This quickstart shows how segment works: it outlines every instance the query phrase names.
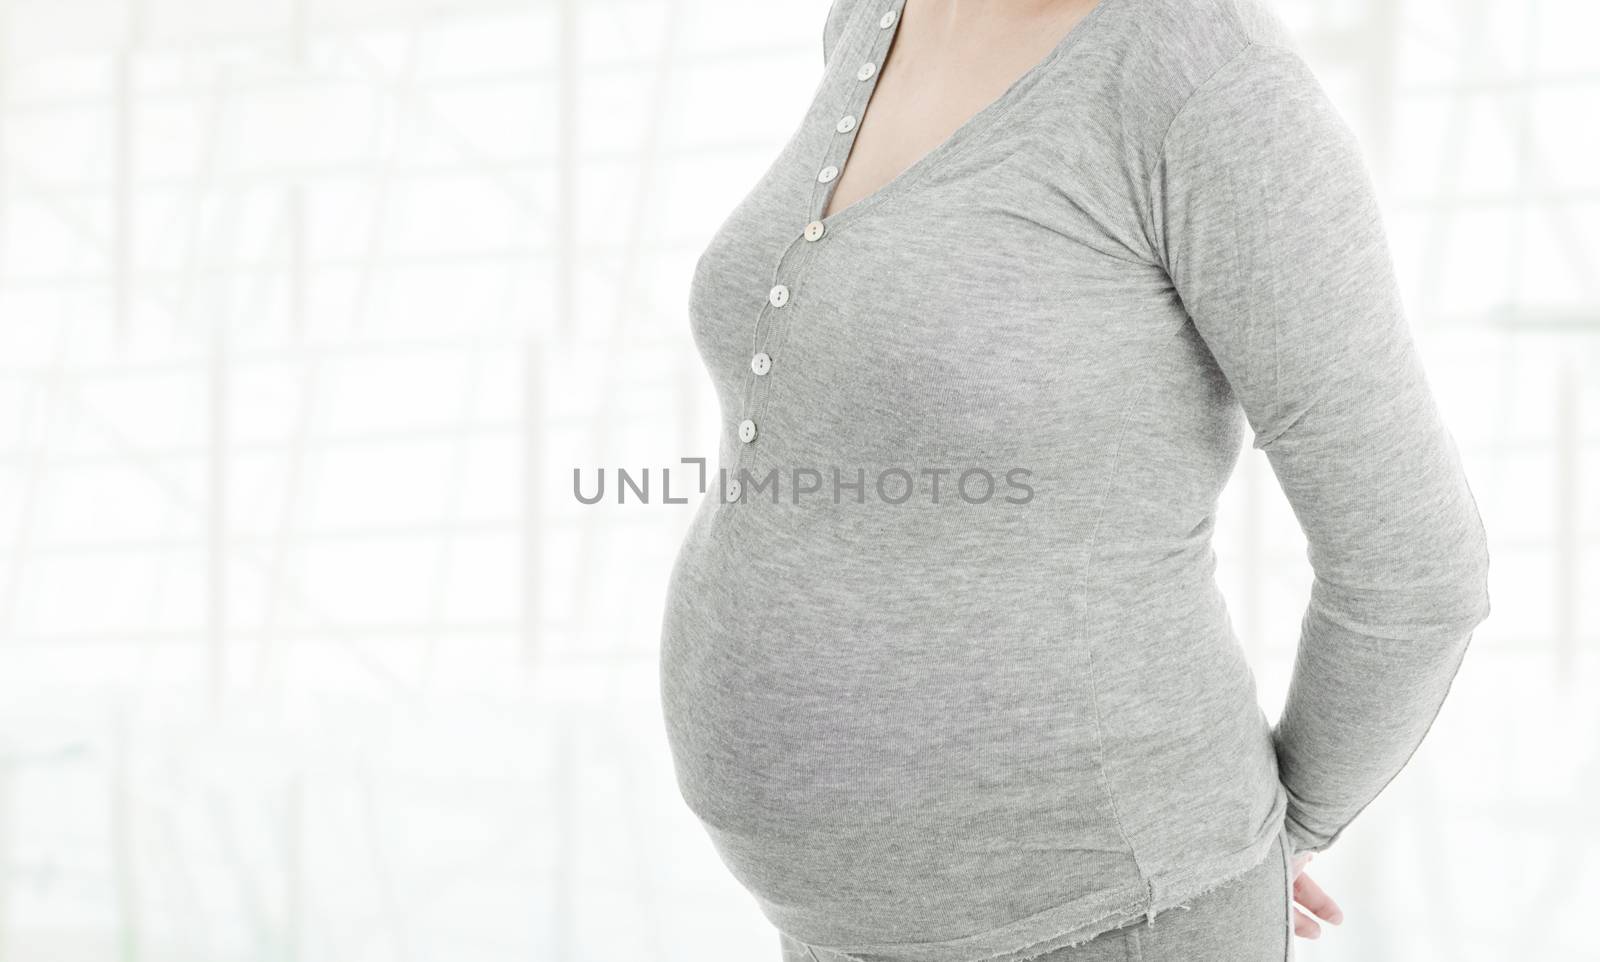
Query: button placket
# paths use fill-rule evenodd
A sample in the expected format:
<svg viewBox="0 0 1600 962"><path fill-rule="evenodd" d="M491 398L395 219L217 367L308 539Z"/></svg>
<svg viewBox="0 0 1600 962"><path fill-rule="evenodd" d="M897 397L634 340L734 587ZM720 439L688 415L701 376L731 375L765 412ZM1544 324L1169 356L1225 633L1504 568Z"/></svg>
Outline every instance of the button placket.
<svg viewBox="0 0 1600 962"><path fill-rule="evenodd" d="M772 391L771 371L778 366L791 324L804 321L795 319L791 292L802 284L814 245L803 228L797 231L780 257L774 275L774 283L758 316L754 341L746 370L746 388L742 407L730 429L736 442L730 476L736 477L741 469L753 469L767 435L764 417Z"/></svg>
<svg viewBox="0 0 1600 962"><path fill-rule="evenodd" d="M867 48L851 80L839 81L846 89L843 107L834 124L835 133L818 168L812 196L810 213L813 220L823 220L822 212L830 201L847 160L862 118L874 93L882 67L902 20L903 0L891 0L871 24Z"/></svg>
<svg viewBox="0 0 1600 962"><path fill-rule="evenodd" d="M764 418L773 389L775 367L783 365L783 350L791 324L796 323L795 310L789 305L803 278L813 250L828 234L828 226L821 214L831 196L848 155L898 27L904 0L894 0L877 18L862 64L856 68L854 80L840 80L847 86L846 99L814 181L806 222L780 255L766 303L760 308L749 362L744 403L736 423L730 426L737 441L729 478L737 479L742 471L751 470L761 455L768 434Z"/></svg>

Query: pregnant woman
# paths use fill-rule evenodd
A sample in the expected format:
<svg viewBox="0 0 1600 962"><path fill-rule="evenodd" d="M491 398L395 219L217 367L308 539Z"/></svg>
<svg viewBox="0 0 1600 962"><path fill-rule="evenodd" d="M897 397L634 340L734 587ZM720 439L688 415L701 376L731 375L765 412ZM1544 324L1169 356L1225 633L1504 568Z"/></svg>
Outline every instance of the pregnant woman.
<svg viewBox="0 0 1600 962"><path fill-rule="evenodd" d="M1409 332L1374 191L1355 139L1263 0L834 0L823 30L824 74L790 141L704 249L689 289L692 332L721 403L720 465L673 566L662 636L660 693L680 790L727 866L778 929L783 957L804 962L994 962L1106 960L1241 962L1291 959L1294 929L1308 936L1340 913L1299 870L1308 854L1325 851L1404 766L1429 730L1488 605L1486 540L1476 504ZM1314 576L1283 716L1269 724L1214 576L1216 511L1249 429L1303 527Z"/></svg>

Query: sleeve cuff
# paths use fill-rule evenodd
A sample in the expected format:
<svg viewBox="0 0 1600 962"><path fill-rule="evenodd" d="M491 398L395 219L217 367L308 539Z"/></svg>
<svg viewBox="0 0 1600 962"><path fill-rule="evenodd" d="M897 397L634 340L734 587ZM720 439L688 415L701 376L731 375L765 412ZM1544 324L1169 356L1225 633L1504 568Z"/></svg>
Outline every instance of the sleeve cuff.
<svg viewBox="0 0 1600 962"><path fill-rule="evenodd" d="M1293 815L1286 813L1284 819L1284 828L1289 841L1291 859L1303 853L1318 853L1326 850L1337 840L1343 829L1330 835L1323 835L1312 831L1299 822Z"/></svg>

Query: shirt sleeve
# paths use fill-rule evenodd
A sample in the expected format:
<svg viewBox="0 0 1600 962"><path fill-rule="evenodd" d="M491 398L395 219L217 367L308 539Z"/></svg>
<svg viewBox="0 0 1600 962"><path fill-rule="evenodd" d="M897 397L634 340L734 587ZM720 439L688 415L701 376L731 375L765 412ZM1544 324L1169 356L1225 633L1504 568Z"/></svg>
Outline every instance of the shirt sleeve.
<svg viewBox="0 0 1600 962"><path fill-rule="evenodd" d="M1168 129L1150 179L1152 241L1185 308L1243 409L1257 448L1264 451L1305 535L1313 579L1285 707L1272 732L1288 803L1286 825L1296 852L1325 850L1406 765L1434 722L1477 627L1489 615L1487 538L1452 435L1443 424L1406 320L1376 195L1357 140L1298 53L1285 47L1252 42L1190 96Z"/></svg>

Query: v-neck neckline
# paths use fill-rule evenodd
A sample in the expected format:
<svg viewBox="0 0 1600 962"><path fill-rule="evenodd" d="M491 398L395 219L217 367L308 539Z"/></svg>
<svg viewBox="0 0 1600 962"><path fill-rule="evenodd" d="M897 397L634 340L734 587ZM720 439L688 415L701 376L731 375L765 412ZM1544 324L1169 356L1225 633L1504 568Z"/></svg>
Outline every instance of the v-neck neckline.
<svg viewBox="0 0 1600 962"><path fill-rule="evenodd" d="M815 184L823 189L814 192L808 220L821 222L827 231L836 230L866 214L872 207L909 188L915 180L966 145L1009 110L1023 91L1079 43L1095 20L1117 0L1099 0L1041 59L1021 74L1000 94L967 118L939 143L874 190L843 208L823 216L839 183L871 104L888 57L901 27L906 0L894 0L880 15L885 18L892 11L894 15L887 28L878 19L879 34L869 46L874 71L866 84L840 65L838 76L846 83L865 86L865 93L855 92L845 102L855 106L855 123L847 133L839 134L834 126L828 126L829 142L822 166L834 165L837 172L828 182ZM866 6L872 0L860 0Z"/></svg>

